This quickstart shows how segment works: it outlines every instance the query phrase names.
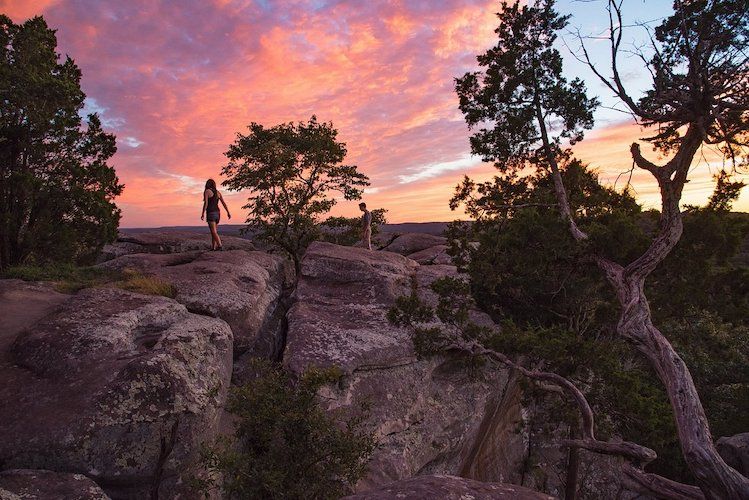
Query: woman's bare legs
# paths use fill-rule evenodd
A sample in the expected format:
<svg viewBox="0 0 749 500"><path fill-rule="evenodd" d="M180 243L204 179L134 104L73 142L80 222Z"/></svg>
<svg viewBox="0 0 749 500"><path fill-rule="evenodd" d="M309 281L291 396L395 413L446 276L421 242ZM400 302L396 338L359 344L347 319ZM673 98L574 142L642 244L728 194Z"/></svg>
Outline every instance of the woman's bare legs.
<svg viewBox="0 0 749 500"><path fill-rule="evenodd" d="M212 250L216 250L218 248L222 247L222 243L219 235L217 231L217 223L212 221L208 223L210 230L212 238Z"/></svg>

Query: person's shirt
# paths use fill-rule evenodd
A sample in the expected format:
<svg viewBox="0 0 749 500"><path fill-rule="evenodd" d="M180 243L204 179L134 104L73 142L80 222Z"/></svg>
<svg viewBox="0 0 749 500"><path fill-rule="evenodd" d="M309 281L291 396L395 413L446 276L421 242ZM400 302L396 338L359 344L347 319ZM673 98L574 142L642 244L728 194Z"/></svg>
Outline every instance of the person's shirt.
<svg viewBox="0 0 749 500"><path fill-rule="evenodd" d="M371 213L369 210L365 210L364 214L362 216L362 227L365 229L369 227L370 227L372 218Z"/></svg>
<svg viewBox="0 0 749 500"><path fill-rule="evenodd" d="M220 211L219 207L219 203L220 197L217 190L207 189L205 193L207 197L206 210L208 212L216 212Z"/></svg>

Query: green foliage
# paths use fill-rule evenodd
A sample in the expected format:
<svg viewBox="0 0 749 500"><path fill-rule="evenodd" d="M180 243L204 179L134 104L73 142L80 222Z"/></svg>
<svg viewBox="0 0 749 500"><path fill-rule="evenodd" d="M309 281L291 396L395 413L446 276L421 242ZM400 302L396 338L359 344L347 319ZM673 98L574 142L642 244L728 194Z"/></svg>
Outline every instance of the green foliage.
<svg viewBox="0 0 749 500"><path fill-rule="evenodd" d="M466 182L457 188L453 204L463 203L481 212L481 217L471 225L455 224L449 229L451 252L470 276L473 293L479 306L497 318L511 317L519 321L547 326L562 323L576 332L583 332L600 325L615 314L610 288L589 257L589 249L576 243L554 209L547 208L555 202L550 174L522 177L505 177L467 190ZM625 263L639 253L647 243L646 235L638 220L640 209L631 195L601 186L596 175L576 160L571 160L560 173L569 191L571 209L581 225L591 235L589 244L608 257ZM508 188L500 191L498 185Z"/></svg>
<svg viewBox="0 0 749 500"><path fill-rule="evenodd" d="M176 297L176 290L173 285L157 277L144 275L128 268L122 271L96 267L78 266L68 263L58 263L39 266L12 266L1 272L0 277L19 279L26 281L34 281L51 282L56 290L62 293L74 293L85 288L113 286L138 293L150 295L158 295L172 298Z"/></svg>
<svg viewBox="0 0 749 500"><path fill-rule="evenodd" d="M252 193L245 208L249 211L247 222L256 237L282 249L293 259L298 271L301 255L308 244L319 237L319 217L327 213L336 203L333 192L341 193L346 201L362 198L363 188L369 184L367 176L359 172L356 166L342 164L347 152L345 144L337 140L337 132L330 123L320 123L313 115L308 122L286 123L267 128L257 123L251 123L248 135L238 134L237 139L225 154L230 162L221 170L228 178L223 184L231 190L249 189Z"/></svg>
<svg viewBox="0 0 749 500"><path fill-rule="evenodd" d="M670 255L652 275L647 285L647 292L651 299L653 313L656 320L661 321L681 317L689 307L712 311L727 321L746 324L749 319L749 264L735 259L743 243L749 236L749 216L708 209L693 209L684 214L684 229L681 239Z"/></svg>
<svg viewBox="0 0 749 500"><path fill-rule="evenodd" d="M361 240L362 236L362 221L361 217L329 217L320 224L321 234L321 240L341 245L345 245L349 246L355 244ZM378 234L380 230L380 226L387 223L385 215L387 210L382 208L370 210L372 218L371 227L371 234L373 237Z"/></svg>
<svg viewBox="0 0 749 500"><path fill-rule="evenodd" d="M116 152L115 136L103 132L98 116L90 114L84 127L80 114L85 96L80 87L81 71L68 56L60 63L55 34L40 16L16 25L8 17L0 15L0 87L4 90L0 104L0 268L21 263L41 264L52 261L83 262L92 260L106 242L114 240L121 213L112 200L124 189L108 161Z"/></svg>
<svg viewBox="0 0 749 500"><path fill-rule="evenodd" d="M298 380L292 380L288 374L268 362L256 361L254 368L258 376L246 385L232 388L226 408L236 417L236 442L225 439L204 450L203 462L212 480L204 480L203 487L207 489L223 477L224 498L303 499L332 499L342 497L363 474L367 460L374 448L373 436L362 430L363 413L342 421L335 420L319 406L317 392L323 385L338 382L342 373L335 369L310 369Z"/></svg>
<svg viewBox="0 0 749 500"><path fill-rule="evenodd" d="M724 168L718 174L713 177L716 181L716 186L713 193L710 198L706 208L713 211L729 211L734 201L738 199L741 191L747 184L742 181L735 181L731 180L731 175Z"/></svg>
<svg viewBox="0 0 749 500"><path fill-rule="evenodd" d="M634 350L614 333L620 310L616 298L585 250L573 241L564 222L553 211L540 206L506 209L500 207L544 202L551 190L548 182L503 179L501 184L509 188L503 195L488 187L483 194L475 190L468 202L481 204L488 215L471 225L457 224L451 227L452 253L462 258L462 267L470 276L471 292L478 305L502 325L501 331L482 338L484 346L543 366L580 383L597 415L600 435L614 435L655 448L660 458L648 466L650 470L681 481L692 481L682 458L669 402L655 374ZM684 229L681 241L651 277L647 286L654 318L690 367L716 436L735 434L747 427L744 401L749 387L749 359L746 354L746 330L749 313L749 266L736 257L749 233L749 216L708 208L691 208L684 216ZM596 186L596 177L573 165L575 182L568 179L570 166L561 172L570 191L573 209L597 251L626 264L641 253L656 222L657 214L641 213L630 196ZM439 337L433 334L419 341L431 353ZM588 199L599 207L581 207ZM558 419L556 415L545 415L546 420Z"/></svg>
<svg viewBox="0 0 749 500"><path fill-rule="evenodd" d="M656 46L647 68L653 76L653 85L637 103L637 110L643 125L655 129L656 133L647 139L663 153L674 152L680 145L687 126L699 124L705 143L715 145L726 160L738 164L746 162L749 125L749 83L745 48L749 42L749 17L746 0L698 0L689 2L674 1L674 14L665 19L654 31Z"/></svg>
<svg viewBox="0 0 749 500"><path fill-rule="evenodd" d="M669 337L689 367L710 420L712 433L717 436L725 436L745 432L749 427L749 319L745 314L741 323L737 324L726 321L714 312L690 307L682 314L664 322L664 331L669 332Z"/></svg>
<svg viewBox="0 0 749 500"><path fill-rule="evenodd" d="M568 82L562 75L562 57L554 45L556 33L567 25L568 16L559 16L554 10L554 0L543 0L532 5L521 5L519 1L502 2L499 14L500 22L496 30L498 40L496 45L477 58L480 67L485 68L483 72L470 72L455 81L460 107L470 128L478 128L470 138L472 152L482 157L484 161L493 161L502 172L512 173L530 165L549 168L551 159L562 156L561 143L564 138L573 144L583 138L583 130L593 127L593 110L598 104L596 100L586 98L584 83L578 78ZM546 123L553 123L553 134L547 130Z"/></svg>
<svg viewBox="0 0 749 500"><path fill-rule="evenodd" d="M13 266L6 269L0 274L4 278L12 278L27 281L41 281L52 282L57 290L64 293L73 293L81 289L108 284L121 278L121 272L93 267L82 267L67 263L61 263L36 266Z"/></svg>

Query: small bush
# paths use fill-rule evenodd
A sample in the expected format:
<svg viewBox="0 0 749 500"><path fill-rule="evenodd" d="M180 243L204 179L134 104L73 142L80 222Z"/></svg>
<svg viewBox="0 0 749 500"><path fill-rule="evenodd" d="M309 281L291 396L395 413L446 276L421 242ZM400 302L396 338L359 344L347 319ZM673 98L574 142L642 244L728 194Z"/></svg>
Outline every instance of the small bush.
<svg viewBox="0 0 749 500"><path fill-rule="evenodd" d="M361 217L329 217L320 224L321 234L321 240L340 245L351 246L361 241L362 235L362 221ZM374 237L380 232L380 226L387 224L386 215L387 209L380 208L371 210L371 236Z"/></svg>
<svg viewBox="0 0 749 500"><path fill-rule="evenodd" d="M337 382L342 375L337 369L310 370L297 380L293 380L286 372L266 361L257 360L252 368L258 377L243 386L231 388L226 410L237 416L234 439L223 438L203 451L202 462L205 472L197 475L209 478L196 481L199 488L207 492L219 485L224 491L223 498L304 499L327 499L338 498L349 491L352 485L363 475L368 458L375 447L373 436L361 429L365 411L342 421L336 420L319 406L317 392L324 384Z"/></svg>

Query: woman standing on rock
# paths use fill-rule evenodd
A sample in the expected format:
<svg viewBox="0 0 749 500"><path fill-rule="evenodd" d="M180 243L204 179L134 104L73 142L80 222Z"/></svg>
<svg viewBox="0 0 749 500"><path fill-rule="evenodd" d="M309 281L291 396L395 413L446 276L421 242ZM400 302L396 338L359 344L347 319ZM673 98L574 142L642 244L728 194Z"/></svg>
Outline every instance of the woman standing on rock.
<svg viewBox="0 0 749 500"><path fill-rule="evenodd" d="M218 205L220 201L227 213L227 217L231 220L231 216L227 206L221 194L217 189L214 179L208 179L205 185L203 205L201 215L201 220L206 219L212 236L212 250L222 250L222 243L217 231L217 226L220 220L220 210Z"/></svg>

